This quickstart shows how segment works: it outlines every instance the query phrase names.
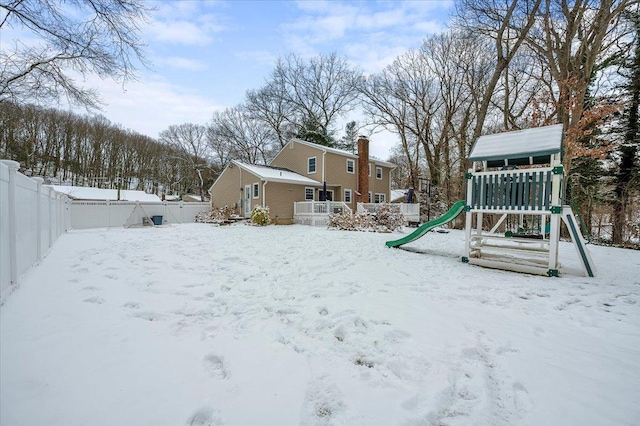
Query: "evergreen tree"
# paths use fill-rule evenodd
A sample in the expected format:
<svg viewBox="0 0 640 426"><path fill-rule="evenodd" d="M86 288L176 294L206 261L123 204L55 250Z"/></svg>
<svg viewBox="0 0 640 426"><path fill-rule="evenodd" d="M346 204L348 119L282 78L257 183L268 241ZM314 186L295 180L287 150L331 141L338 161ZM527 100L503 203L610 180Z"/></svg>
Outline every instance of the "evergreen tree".
<svg viewBox="0 0 640 426"><path fill-rule="evenodd" d="M336 148L342 149L348 151L352 153L356 153L357 148L358 130L358 123L355 121L350 121L345 126L345 132L343 136L336 144Z"/></svg>
<svg viewBox="0 0 640 426"><path fill-rule="evenodd" d="M628 59L622 63L620 74L624 77L625 83L622 87L626 101L621 122L623 139L619 148L616 174L615 197L613 208L613 233L612 237L615 244L620 244L624 242L624 230L627 220L628 205L632 194L640 189L639 162L638 158L640 143L639 113L640 97L640 18L639 14L630 12L625 16L634 29L632 45Z"/></svg>
<svg viewBox="0 0 640 426"><path fill-rule="evenodd" d="M329 147L335 147L336 143L331 132L324 131L322 126L315 120L307 118L302 123L295 137L310 142Z"/></svg>

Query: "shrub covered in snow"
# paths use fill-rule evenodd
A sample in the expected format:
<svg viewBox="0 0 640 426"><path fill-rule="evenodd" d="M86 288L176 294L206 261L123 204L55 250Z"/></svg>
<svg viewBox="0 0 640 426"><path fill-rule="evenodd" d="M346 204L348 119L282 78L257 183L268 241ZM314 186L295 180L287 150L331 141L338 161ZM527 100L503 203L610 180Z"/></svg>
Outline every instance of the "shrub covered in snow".
<svg viewBox="0 0 640 426"><path fill-rule="evenodd" d="M382 204L376 207L375 221L378 231L394 231L402 228L405 223L405 219L402 213L399 205L393 204Z"/></svg>
<svg viewBox="0 0 640 426"><path fill-rule="evenodd" d="M328 227L342 230L357 231L364 231L387 232L398 230L404 225L405 220L398 205L382 204L376 208L375 216L365 212L357 212L353 214L346 213L342 214L331 215L329 221Z"/></svg>
<svg viewBox="0 0 640 426"><path fill-rule="evenodd" d="M228 206L224 206L224 207L212 209L210 212L201 212L196 214L195 221L201 223L222 223L229 219L234 213L234 209Z"/></svg>
<svg viewBox="0 0 640 426"><path fill-rule="evenodd" d="M331 215L330 215L328 227L331 228L336 228L340 230L357 231L374 231L374 225L372 216L367 213L359 212L352 214L347 212Z"/></svg>
<svg viewBox="0 0 640 426"><path fill-rule="evenodd" d="M253 223L259 226L264 226L270 224L270 213L268 207L263 207L258 205L253 208L251 212L251 219Z"/></svg>

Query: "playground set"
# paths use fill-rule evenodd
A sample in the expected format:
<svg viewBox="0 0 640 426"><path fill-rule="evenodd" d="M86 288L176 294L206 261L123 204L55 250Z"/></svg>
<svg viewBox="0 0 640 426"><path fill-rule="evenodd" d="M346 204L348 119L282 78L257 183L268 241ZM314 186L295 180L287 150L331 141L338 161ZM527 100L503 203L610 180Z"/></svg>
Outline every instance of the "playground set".
<svg viewBox="0 0 640 426"><path fill-rule="evenodd" d="M466 199L457 202L441 217L424 224L406 237L385 243L389 247L400 247L421 237L434 228L453 220L466 211L464 262L485 267L551 276L559 276L558 250L561 222L565 223L581 263L583 273L592 278L595 274L595 268L572 207L563 203L565 176L561 160L562 146L562 125L554 125L479 137L469 156L472 166L466 175L467 184Z"/></svg>

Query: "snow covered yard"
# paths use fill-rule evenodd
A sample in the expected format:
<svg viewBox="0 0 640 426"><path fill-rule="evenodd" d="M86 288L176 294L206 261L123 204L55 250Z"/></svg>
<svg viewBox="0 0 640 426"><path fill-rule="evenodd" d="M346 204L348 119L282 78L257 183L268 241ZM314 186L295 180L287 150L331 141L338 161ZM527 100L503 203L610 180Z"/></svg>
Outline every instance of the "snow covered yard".
<svg viewBox="0 0 640 426"><path fill-rule="evenodd" d="M402 234L352 233L301 226L249 227L192 224L152 228L75 231L63 236L42 263L23 277L22 284L0 309L0 425L464 425L633 425L640 420L640 251L589 246L600 275L594 279L582 277L571 243L561 243L560 258L566 273L562 278L547 278L479 268L461 263L464 235L459 230L444 234L431 233L410 245L427 253L414 253L386 248L384 242Z"/></svg>

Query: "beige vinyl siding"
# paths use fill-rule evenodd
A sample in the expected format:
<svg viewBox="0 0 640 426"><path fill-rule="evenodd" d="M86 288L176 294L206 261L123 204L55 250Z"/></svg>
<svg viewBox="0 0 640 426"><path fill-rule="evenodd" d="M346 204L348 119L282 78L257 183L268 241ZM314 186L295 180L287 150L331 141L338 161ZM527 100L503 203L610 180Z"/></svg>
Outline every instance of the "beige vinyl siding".
<svg viewBox="0 0 640 426"><path fill-rule="evenodd" d="M358 185L358 161L357 156L342 155L337 153L328 151L324 155L322 147L314 147L291 140L277 155L270 165L277 167L283 167L320 182L326 181L328 189L334 189L334 201L344 201L344 189L351 189L353 202L348 205L354 210L356 206L356 191L360 192ZM369 191L373 193L384 193L388 201L390 197L390 168L386 166L381 166L370 160L371 174L369 178ZM309 157L316 157L316 173L308 174L308 161ZM354 163L354 173L347 173L347 159L352 159ZM376 167L382 167L382 179L377 179L375 173ZM304 201L304 188L302 196L295 201ZM267 189L267 197L269 197L269 189Z"/></svg>
<svg viewBox="0 0 640 426"><path fill-rule="evenodd" d="M233 167L227 167L213 185L211 189L211 202L212 208L220 208L225 206L234 207L236 214L241 214L240 207L237 202L244 196L239 190L240 186L240 168L234 164Z"/></svg>
<svg viewBox="0 0 640 426"><path fill-rule="evenodd" d="M317 181L322 181L323 154L322 150L293 141L288 143L270 164L272 166L286 168ZM308 174L308 158L316 156L316 173Z"/></svg>
<svg viewBox="0 0 640 426"><path fill-rule="evenodd" d="M232 164L225 169L222 174L214 184L211 190L211 200L212 208L220 208L225 206L234 207L237 215L244 216L244 209L238 202L244 199L244 189L246 184L250 187L251 195L251 207L262 204L262 183L259 177L236 165ZM253 199L253 186L256 182L259 186L259 198Z"/></svg>
<svg viewBox="0 0 640 426"><path fill-rule="evenodd" d="M387 167L378 165L374 162L370 162L371 167L372 175L369 179L369 191L374 194L379 193L384 193L387 201L391 200L390 199L390 177L391 169ZM382 167L382 179L377 179L375 173L376 167Z"/></svg>
<svg viewBox="0 0 640 426"><path fill-rule="evenodd" d="M328 186L338 188L334 193L335 201L344 201L344 189L352 189L352 200L348 204L350 208L355 209L355 192L358 188L357 181L357 159L353 159L356 161L355 168L355 173L348 173L346 163L347 157L337 154L328 152L325 156L325 178Z"/></svg>
<svg viewBox="0 0 640 426"><path fill-rule="evenodd" d="M275 182L268 182L265 189L266 197L266 205L269 207L271 219L279 224L293 224L294 202L298 202L305 201L305 185L298 185Z"/></svg>

